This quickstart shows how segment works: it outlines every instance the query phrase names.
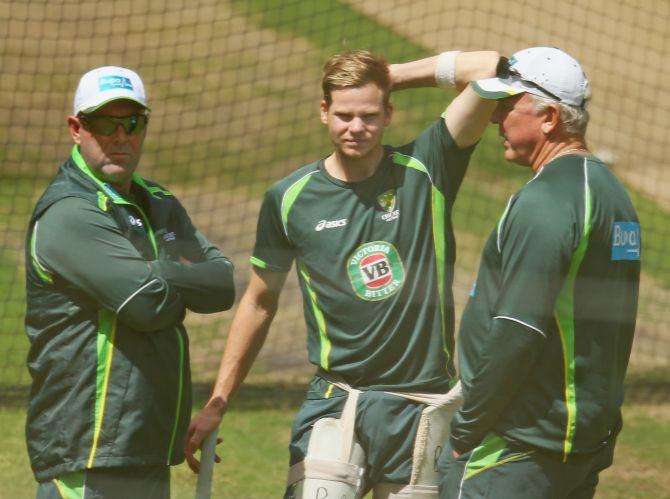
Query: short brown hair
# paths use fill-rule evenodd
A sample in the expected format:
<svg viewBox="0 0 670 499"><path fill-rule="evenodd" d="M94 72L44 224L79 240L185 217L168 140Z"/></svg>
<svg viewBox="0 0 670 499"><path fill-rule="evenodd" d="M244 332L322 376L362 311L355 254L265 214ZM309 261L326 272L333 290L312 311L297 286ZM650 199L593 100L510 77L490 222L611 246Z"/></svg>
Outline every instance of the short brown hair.
<svg viewBox="0 0 670 499"><path fill-rule="evenodd" d="M384 57L376 55L366 50L356 50L334 55L324 64L322 82L323 98L329 106L332 102L332 91L345 88L353 88L360 87L369 83L374 83L384 91L384 104L388 105L391 84L388 63Z"/></svg>

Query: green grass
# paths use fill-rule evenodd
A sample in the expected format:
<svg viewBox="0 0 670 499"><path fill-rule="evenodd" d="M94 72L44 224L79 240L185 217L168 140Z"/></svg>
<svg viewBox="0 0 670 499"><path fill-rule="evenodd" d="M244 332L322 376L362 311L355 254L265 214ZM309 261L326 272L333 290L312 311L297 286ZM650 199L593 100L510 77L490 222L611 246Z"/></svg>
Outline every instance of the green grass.
<svg viewBox="0 0 670 499"><path fill-rule="evenodd" d="M4 290L0 306L0 400L4 397L14 397L19 392L25 392L23 387L28 381L29 376L25 366L25 361L28 349L28 341L25 335L23 322L25 310L25 292L23 272L19 265L17 255L5 250L0 250L0 289Z"/></svg>
<svg viewBox="0 0 670 499"><path fill-rule="evenodd" d="M264 28L274 29L292 37L301 37L308 38L312 44L321 49L322 54L327 56L339 51L363 48L382 53L390 60L411 59L429 55L425 49L340 1L334 0L305 1L301 0L233 0L232 3L238 12ZM320 67L324 59L313 61Z"/></svg>
<svg viewBox="0 0 670 499"><path fill-rule="evenodd" d="M282 496L288 457L287 446L292 419L302 399L304 389L299 386L250 385L243 388L223 422L220 434L224 441L218 452L224 461L215 467L213 490L213 497L259 499ZM657 405L629 403L624 406L625 426L618 443L613 467L603 472L597 497L603 499L615 498L642 499L670 496L670 483L667 472L670 462L670 406L666 401ZM34 497L35 485L30 470L23 436L24 408L15 405L0 408L0 424L5 436L0 452L0 479L4 485L1 496L18 499ZM193 497L197 478L183 464L172 469L172 498L185 499ZM195 407L202 405L206 391L200 390Z"/></svg>
<svg viewBox="0 0 670 499"><path fill-rule="evenodd" d="M662 498L670 497L670 480L666 471L670 465L670 405L666 404L660 406L648 405L626 405L624 413L624 428L618 440L613 466L601 474L601 481L597 497L604 498L637 499Z"/></svg>

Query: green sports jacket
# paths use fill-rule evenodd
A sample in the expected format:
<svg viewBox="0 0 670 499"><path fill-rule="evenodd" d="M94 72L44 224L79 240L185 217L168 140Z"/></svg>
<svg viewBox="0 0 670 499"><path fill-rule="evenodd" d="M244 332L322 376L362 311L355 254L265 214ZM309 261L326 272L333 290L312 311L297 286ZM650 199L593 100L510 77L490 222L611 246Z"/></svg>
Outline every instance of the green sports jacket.
<svg viewBox="0 0 670 499"><path fill-rule="evenodd" d="M641 228L634 206L620 181L600 159L575 155L561 156L548 164L512 198L484 247L478 276L462 318L459 339L459 364L465 402L452 418L450 443L461 454L479 446L491 431L522 446L551 452L563 459L599 451L615 438L621 427L621 407L624 395L624 379L632 346L637 312L641 259Z"/></svg>
<svg viewBox="0 0 670 499"><path fill-rule="evenodd" d="M229 309L234 301L233 268L229 260L194 227L182 205L165 189L136 175L129 195L123 196L94 176L75 147L71 158L65 162L38 202L29 223L26 248L27 307L25 325L30 344L28 366L32 379L25 434L32 468L37 481L45 481L68 472L99 467L176 464L183 461L183 437L190 418L191 396L188 339L182 322L187 309L204 314Z"/></svg>

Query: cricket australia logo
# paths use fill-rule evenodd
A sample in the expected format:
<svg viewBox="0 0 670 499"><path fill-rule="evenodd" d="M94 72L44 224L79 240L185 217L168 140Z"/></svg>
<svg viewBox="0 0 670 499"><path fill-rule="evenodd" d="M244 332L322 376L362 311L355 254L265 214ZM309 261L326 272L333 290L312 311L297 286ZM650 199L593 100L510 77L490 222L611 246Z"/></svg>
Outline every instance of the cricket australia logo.
<svg viewBox="0 0 670 499"><path fill-rule="evenodd" d="M380 207L386 212L381 216L382 220L386 221L390 221L398 219L400 211L399 209L395 209L396 205L396 192L392 189L381 194L377 197L377 201Z"/></svg>
<svg viewBox="0 0 670 499"><path fill-rule="evenodd" d="M354 291L359 298L368 301L377 301L385 299L396 293L402 286L404 282L404 268L397 250L392 244L384 241L375 241L366 243L356 248L348 260L347 266L348 274Z"/></svg>

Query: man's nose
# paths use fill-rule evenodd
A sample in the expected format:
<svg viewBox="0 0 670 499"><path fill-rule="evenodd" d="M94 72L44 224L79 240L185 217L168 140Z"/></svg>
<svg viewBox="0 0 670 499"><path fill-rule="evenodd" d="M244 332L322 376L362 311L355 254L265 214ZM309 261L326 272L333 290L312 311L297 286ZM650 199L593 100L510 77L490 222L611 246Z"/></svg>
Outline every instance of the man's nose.
<svg viewBox="0 0 670 499"><path fill-rule="evenodd" d="M130 136L127 132L123 125L121 123L117 124L116 128L112 134L112 139L116 142L127 142Z"/></svg>
<svg viewBox="0 0 670 499"><path fill-rule="evenodd" d="M362 119L358 117L354 117L351 122L349 127L351 132L359 132L364 131L365 128L364 123Z"/></svg>

